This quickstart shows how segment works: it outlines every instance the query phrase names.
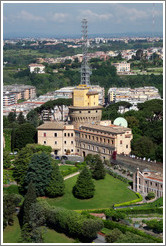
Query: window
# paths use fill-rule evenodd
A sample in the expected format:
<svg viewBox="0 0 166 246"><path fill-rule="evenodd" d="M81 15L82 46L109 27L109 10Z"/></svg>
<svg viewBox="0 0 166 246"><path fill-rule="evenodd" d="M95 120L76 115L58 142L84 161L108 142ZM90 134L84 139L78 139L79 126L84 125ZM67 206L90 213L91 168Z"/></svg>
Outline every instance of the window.
<svg viewBox="0 0 166 246"><path fill-rule="evenodd" d="M108 138L108 143L109 145L110 141Z"/></svg>
<svg viewBox="0 0 166 246"><path fill-rule="evenodd" d="M54 133L54 137L57 137L57 133Z"/></svg>
<svg viewBox="0 0 166 246"><path fill-rule="evenodd" d="M46 144L46 141L44 141L44 144Z"/></svg>
<svg viewBox="0 0 166 246"><path fill-rule="evenodd" d="M100 142L102 142L102 138L100 138Z"/></svg>
<svg viewBox="0 0 166 246"><path fill-rule="evenodd" d="M156 185L157 187L157 182Z"/></svg>
<svg viewBox="0 0 166 246"><path fill-rule="evenodd" d="M71 149L71 152L73 152L73 149Z"/></svg>
<svg viewBox="0 0 166 246"><path fill-rule="evenodd" d="M114 141L112 139L112 144L114 144Z"/></svg>
<svg viewBox="0 0 166 246"><path fill-rule="evenodd" d="M66 141L64 141L64 144L66 144Z"/></svg>
<svg viewBox="0 0 166 246"><path fill-rule="evenodd" d="M89 140L91 138L89 134Z"/></svg>
<svg viewBox="0 0 166 246"><path fill-rule="evenodd" d="M57 144L57 141L55 141L55 144Z"/></svg>
<svg viewBox="0 0 166 246"><path fill-rule="evenodd" d="M98 112L96 109L96 114Z"/></svg>
<svg viewBox="0 0 166 246"><path fill-rule="evenodd" d="M71 144L73 144L73 141L71 141Z"/></svg>
<svg viewBox="0 0 166 246"><path fill-rule="evenodd" d="M81 111L78 112L81 113Z"/></svg>
<svg viewBox="0 0 166 246"><path fill-rule="evenodd" d="M44 133L44 137L46 137L46 133Z"/></svg>
<svg viewBox="0 0 166 246"><path fill-rule="evenodd" d="M84 136L87 138L87 135Z"/></svg>
<svg viewBox="0 0 166 246"><path fill-rule="evenodd" d="M88 145L88 149L90 149L90 145Z"/></svg>
<svg viewBox="0 0 166 246"><path fill-rule="evenodd" d="M98 147L96 147L96 151L98 151Z"/></svg>
<svg viewBox="0 0 166 246"><path fill-rule="evenodd" d="M98 137L96 137L96 141L98 141Z"/></svg>
<svg viewBox="0 0 166 246"><path fill-rule="evenodd" d="M66 137L66 133L64 133L65 138Z"/></svg>
<svg viewBox="0 0 166 246"><path fill-rule="evenodd" d="M150 185L152 185L152 182L150 182Z"/></svg>
<svg viewBox="0 0 166 246"><path fill-rule="evenodd" d="M104 139L104 144L105 142L105 137Z"/></svg>
<svg viewBox="0 0 166 246"><path fill-rule="evenodd" d="M105 153L105 149L103 149L103 153Z"/></svg>
<svg viewBox="0 0 166 246"><path fill-rule="evenodd" d="M68 133L68 137L70 137L70 133Z"/></svg>
<svg viewBox="0 0 166 246"><path fill-rule="evenodd" d="M92 136L93 141L94 140L94 136Z"/></svg>
<svg viewBox="0 0 166 246"><path fill-rule="evenodd" d="M126 145L126 148L128 148L128 145Z"/></svg>
<svg viewBox="0 0 166 246"><path fill-rule="evenodd" d="M71 133L72 138L73 137L73 133Z"/></svg>
<svg viewBox="0 0 166 246"><path fill-rule="evenodd" d="M64 152L66 152L66 149L64 149Z"/></svg>
<svg viewBox="0 0 166 246"><path fill-rule="evenodd" d="M92 146L92 150L94 150L94 146Z"/></svg>
<svg viewBox="0 0 166 246"><path fill-rule="evenodd" d="M77 149L77 152L79 152L79 149Z"/></svg>
<svg viewBox="0 0 166 246"><path fill-rule="evenodd" d="M90 111L87 112L90 113Z"/></svg>
<svg viewBox="0 0 166 246"><path fill-rule="evenodd" d="M122 140L120 140L120 144L122 144Z"/></svg>

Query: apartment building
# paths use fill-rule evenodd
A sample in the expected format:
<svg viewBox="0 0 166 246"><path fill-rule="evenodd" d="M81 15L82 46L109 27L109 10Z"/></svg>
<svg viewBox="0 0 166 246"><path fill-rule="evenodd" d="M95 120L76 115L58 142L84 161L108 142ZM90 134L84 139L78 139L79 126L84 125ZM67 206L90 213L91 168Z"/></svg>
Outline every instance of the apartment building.
<svg viewBox="0 0 166 246"><path fill-rule="evenodd" d="M103 125L101 121L100 124L84 123L84 125L80 126L79 129L75 129L75 133L76 139L75 137L76 147L76 153L82 156L86 156L88 154L100 154L103 159L105 159L109 160L112 155L113 151L117 151L117 154L126 154L126 155L130 154L131 150L131 146L132 134L131 129L114 125Z"/></svg>
<svg viewBox="0 0 166 246"><path fill-rule="evenodd" d="M135 104L149 100L156 99L161 99L161 97L157 88L150 86L144 86L146 87L133 88L135 89L127 88L110 88L108 91L108 101L109 103L113 102L126 101L132 103L130 104Z"/></svg>
<svg viewBox="0 0 166 246"><path fill-rule="evenodd" d="M65 155L67 151L68 152L71 154L74 154L75 152L75 135L74 126L72 125L64 124L64 122L47 122L41 125L37 128L38 132L38 144L46 145L47 146L51 146L54 154L57 155Z"/></svg>
<svg viewBox="0 0 166 246"><path fill-rule="evenodd" d="M120 62L122 63L112 63L112 65L116 67L118 73L129 72L130 72L130 63L124 62Z"/></svg>
<svg viewBox="0 0 166 246"><path fill-rule="evenodd" d="M163 195L163 174L158 172L151 171L147 169L146 169L141 172L138 167L137 170L137 171L133 176L133 190L136 192L138 192L144 195L146 195L150 192L156 193L155 194L157 198L164 196Z"/></svg>
<svg viewBox="0 0 166 246"><path fill-rule="evenodd" d="M8 106L17 103L18 100L20 99L29 100L27 99L32 99L36 97L36 88L34 86L22 85L15 84L13 85L8 85L3 87L3 105L6 106Z"/></svg>

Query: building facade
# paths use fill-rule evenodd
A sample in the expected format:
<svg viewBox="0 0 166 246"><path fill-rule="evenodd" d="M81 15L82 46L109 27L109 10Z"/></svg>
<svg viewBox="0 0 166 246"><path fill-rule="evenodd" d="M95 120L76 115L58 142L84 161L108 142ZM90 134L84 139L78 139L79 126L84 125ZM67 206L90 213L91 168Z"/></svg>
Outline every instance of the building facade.
<svg viewBox="0 0 166 246"><path fill-rule="evenodd" d="M129 72L130 72L130 63L124 62L120 62L122 63L112 63L112 65L116 67L118 73Z"/></svg>
<svg viewBox="0 0 166 246"><path fill-rule="evenodd" d="M30 73L45 73L45 66L41 64L29 64Z"/></svg>
<svg viewBox="0 0 166 246"><path fill-rule="evenodd" d="M130 154L131 150L131 144L132 136L131 129L123 127L112 125L103 125L102 122L100 124L86 123L84 125L80 126L80 128L75 130L76 142L76 153L80 155L85 157L88 154L100 154L101 157L105 160L105 159L110 160L111 156L115 150L118 154L126 154L126 155Z"/></svg>
<svg viewBox="0 0 166 246"><path fill-rule="evenodd" d="M155 194L157 198L164 196L163 195L163 175L160 173L152 171L147 170L145 169L142 173L137 167L137 171L133 176L133 190L142 194L146 195L150 192L156 193Z"/></svg>
<svg viewBox="0 0 166 246"><path fill-rule="evenodd" d="M57 155L65 155L67 152L71 154L75 154L75 135L74 126L65 124L62 122L48 122L41 125L37 128L38 132L38 144L49 146L51 146L54 154Z"/></svg>

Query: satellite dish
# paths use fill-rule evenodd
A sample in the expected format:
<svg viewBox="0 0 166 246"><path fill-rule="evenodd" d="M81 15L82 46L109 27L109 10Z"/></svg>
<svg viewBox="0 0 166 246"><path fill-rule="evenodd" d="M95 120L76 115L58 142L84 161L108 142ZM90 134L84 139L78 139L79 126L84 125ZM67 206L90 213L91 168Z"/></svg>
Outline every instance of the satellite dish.
<svg viewBox="0 0 166 246"><path fill-rule="evenodd" d="M115 125L121 126L124 127L128 127L128 124L125 118L121 117L119 117L115 119L113 123Z"/></svg>

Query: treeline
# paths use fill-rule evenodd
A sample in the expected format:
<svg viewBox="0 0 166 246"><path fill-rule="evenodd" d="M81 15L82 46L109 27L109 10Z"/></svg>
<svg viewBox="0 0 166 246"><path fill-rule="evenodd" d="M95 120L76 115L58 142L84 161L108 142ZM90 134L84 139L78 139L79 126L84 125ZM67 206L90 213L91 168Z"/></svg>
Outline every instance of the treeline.
<svg viewBox="0 0 166 246"><path fill-rule="evenodd" d="M129 107L128 103L124 102L115 103L103 109L102 120L108 119L113 120L118 117L124 117L128 123L128 127L132 129L133 137L131 144L132 154L133 154L139 157L144 157L148 158L162 162L163 160L163 100L157 99L147 101L143 103L139 103L138 106L139 110L137 111L132 110L125 113L121 114L117 112L119 107L120 106Z"/></svg>

